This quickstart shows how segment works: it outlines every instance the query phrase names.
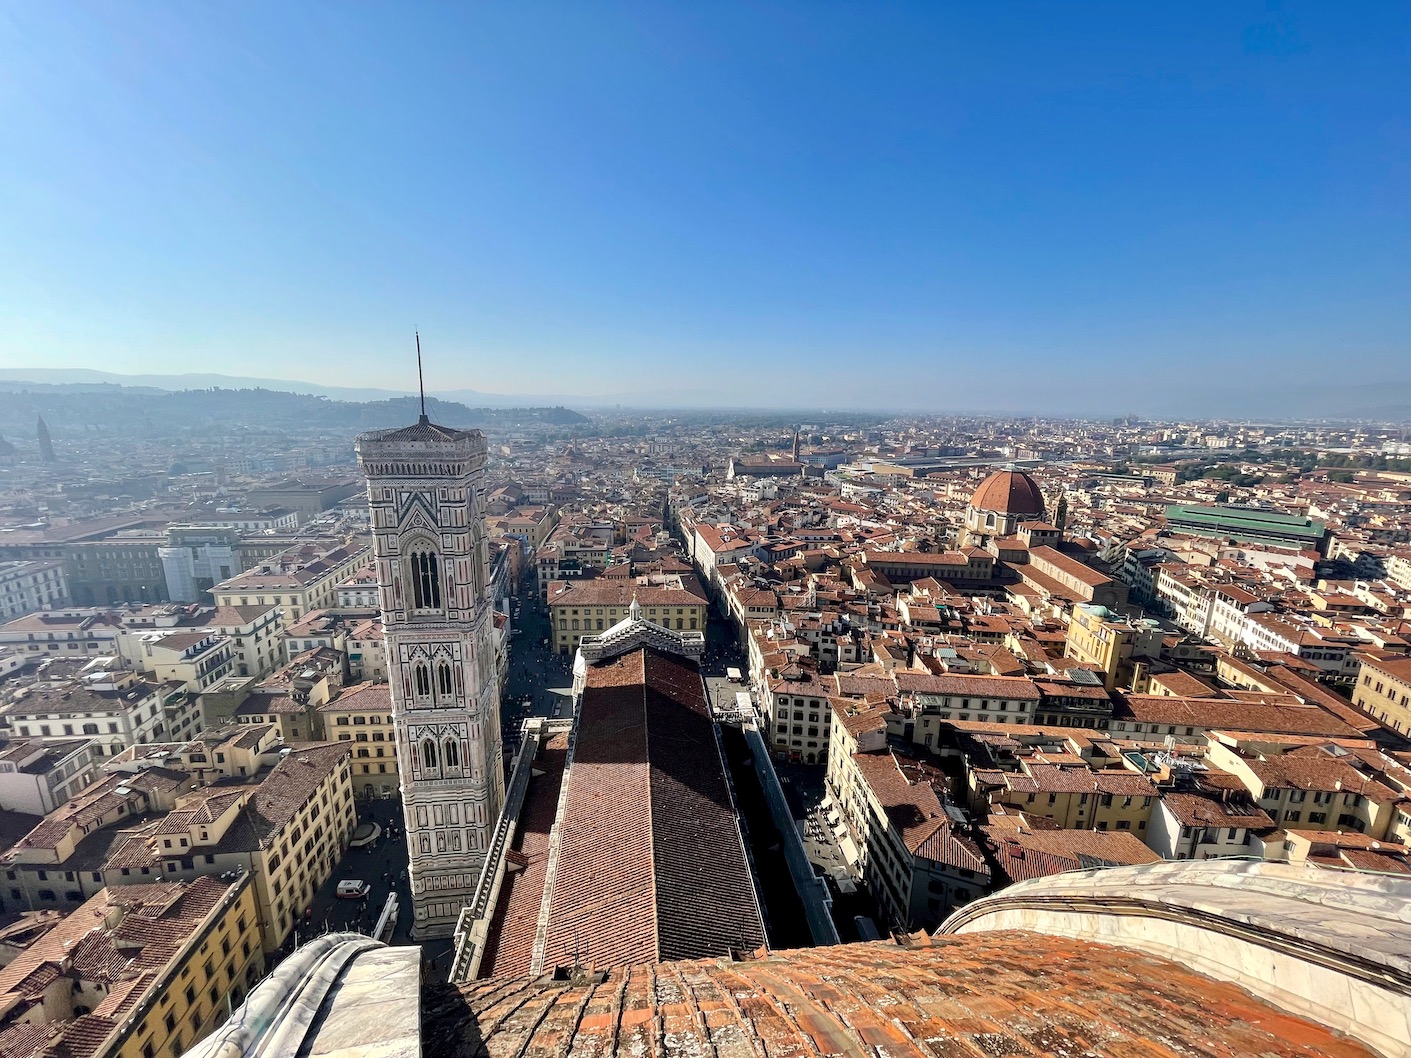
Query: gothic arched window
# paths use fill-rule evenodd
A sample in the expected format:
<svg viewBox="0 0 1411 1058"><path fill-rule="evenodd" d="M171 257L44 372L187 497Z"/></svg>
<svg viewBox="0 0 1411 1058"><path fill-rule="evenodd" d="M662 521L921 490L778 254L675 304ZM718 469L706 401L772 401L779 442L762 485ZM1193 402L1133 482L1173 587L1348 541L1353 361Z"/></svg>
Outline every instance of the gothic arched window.
<svg viewBox="0 0 1411 1058"><path fill-rule="evenodd" d="M422 754L424 767L429 770L437 769L437 748L436 743L432 738L428 738L423 741L422 747Z"/></svg>
<svg viewBox="0 0 1411 1058"><path fill-rule="evenodd" d="M448 698L454 695L454 684L451 667L448 663L443 661L438 666L438 687L439 695Z"/></svg>
<svg viewBox="0 0 1411 1058"><path fill-rule="evenodd" d="M415 609L441 609L441 588L439 578L439 560L435 551L428 549L415 549L410 554L412 601Z"/></svg>
<svg viewBox="0 0 1411 1058"><path fill-rule="evenodd" d="M416 694L421 697L429 697L431 693L431 680L429 667L423 662L418 662L415 666L414 671Z"/></svg>
<svg viewBox="0 0 1411 1058"><path fill-rule="evenodd" d="M444 761L447 768L459 768L459 750L457 742L453 739L447 739L444 745Z"/></svg>

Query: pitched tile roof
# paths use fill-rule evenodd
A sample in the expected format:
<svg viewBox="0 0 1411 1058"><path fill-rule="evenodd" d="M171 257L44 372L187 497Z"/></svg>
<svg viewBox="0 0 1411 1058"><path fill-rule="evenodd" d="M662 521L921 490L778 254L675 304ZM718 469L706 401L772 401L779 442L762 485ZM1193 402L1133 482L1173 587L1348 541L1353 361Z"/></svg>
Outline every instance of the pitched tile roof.
<svg viewBox="0 0 1411 1058"><path fill-rule="evenodd" d="M1337 737L1358 737L1359 732L1320 706L1312 704L1272 705L1233 699L1196 699L1137 694L1118 695L1113 714L1113 723L1130 722L1165 724L1169 726L1286 734L1300 734Z"/></svg>
<svg viewBox="0 0 1411 1058"><path fill-rule="evenodd" d="M569 741L565 733L552 736L541 749L518 822L510 853L517 856L516 865L522 869L507 871L486 938L480 977L530 974L539 917L548 873L552 829L556 819Z"/></svg>
<svg viewBox="0 0 1411 1058"><path fill-rule="evenodd" d="M598 967L726 953L732 948L755 948L764 943L764 931L698 667L690 660L644 647L588 668L572 759L564 783L558 857L549 901L544 966L582 962Z"/></svg>
<svg viewBox="0 0 1411 1058"><path fill-rule="evenodd" d="M19 953L0 973L0 1007L12 1018L43 1001L45 991L66 974L108 992L92 1013L54 1026L63 1043L54 1054L74 1058L93 1055L180 951L184 942L201 926L231 888L229 883L207 875L188 882L167 882L103 889ZM22 1047L38 1038L0 1034L0 1054L25 1056L35 1052Z"/></svg>

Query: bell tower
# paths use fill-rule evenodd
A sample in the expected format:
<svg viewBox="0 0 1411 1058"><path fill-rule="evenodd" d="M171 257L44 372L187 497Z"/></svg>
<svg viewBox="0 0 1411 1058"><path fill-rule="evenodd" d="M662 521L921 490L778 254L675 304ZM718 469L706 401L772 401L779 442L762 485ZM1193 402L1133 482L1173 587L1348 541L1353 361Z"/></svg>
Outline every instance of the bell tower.
<svg viewBox="0 0 1411 1058"><path fill-rule="evenodd" d="M461 908L471 897L505 798L488 554L483 515L486 445L481 433L438 426L426 417L410 427L361 434L356 441L357 460L367 480L374 551L380 594L413 899L413 936L419 940L450 936Z"/></svg>

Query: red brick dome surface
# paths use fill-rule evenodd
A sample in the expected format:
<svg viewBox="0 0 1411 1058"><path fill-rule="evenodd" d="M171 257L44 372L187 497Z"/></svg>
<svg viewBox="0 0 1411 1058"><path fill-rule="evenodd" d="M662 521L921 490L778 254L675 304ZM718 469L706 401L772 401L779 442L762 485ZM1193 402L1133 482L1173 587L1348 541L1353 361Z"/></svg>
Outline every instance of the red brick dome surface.
<svg viewBox="0 0 1411 1058"><path fill-rule="evenodd" d="M973 494L971 505L974 509L1004 514L1041 517L1045 514L1044 500L1040 490L1032 478L1021 471L997 471L985 479Z"/></svg>

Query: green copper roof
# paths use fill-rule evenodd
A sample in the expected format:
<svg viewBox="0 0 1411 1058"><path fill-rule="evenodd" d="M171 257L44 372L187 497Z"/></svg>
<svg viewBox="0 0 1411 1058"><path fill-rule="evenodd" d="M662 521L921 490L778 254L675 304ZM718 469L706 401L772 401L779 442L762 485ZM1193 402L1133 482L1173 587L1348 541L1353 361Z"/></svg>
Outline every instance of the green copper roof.
<svg viewBox="0 0 1411 1058"><path fill-rule="evenodd" d="M1173 530L1256 541L1271 540L1306 543L1314 546L1321 541L1325 531L1325 523L1310 518L1267 510L1235 506L1170 505L1166 507L1166 521Z"/></svg>

